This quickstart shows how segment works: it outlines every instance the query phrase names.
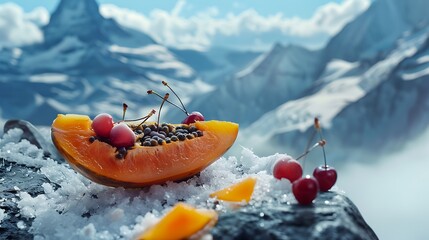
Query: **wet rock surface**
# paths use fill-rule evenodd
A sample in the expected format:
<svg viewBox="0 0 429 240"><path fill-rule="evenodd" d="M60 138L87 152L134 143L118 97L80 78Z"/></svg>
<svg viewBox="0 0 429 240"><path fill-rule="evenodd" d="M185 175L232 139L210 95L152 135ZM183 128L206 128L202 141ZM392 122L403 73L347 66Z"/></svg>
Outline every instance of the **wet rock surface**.
<svg viewBox="0 0 429 240"><path fill-rule="evenodd" d="M281 203L277 201L270 203L263 203L258 206L247 207L243 207L237 210L221 214L217 224L212 231L214 239L332 239L379 239L376 235L364 220L356 206L346 197L334 192L326 192L319 195L312 206L303 206L296 204Z"/></svg>
<svg viewBox="0 0 429 240"><path fill-rule="evenodd" d="M0 158L0 162L4 162L3 167L0 168L0 208L4 210L8 217L0 223L0 239L32 239L33 236L28 232L28 227L31 226L31 220L25 218L21 216L17 203L20 191L25 191L34 196L43 193L42 183L49 182L44 175L38 173L36 168L32 168L14 163L11 163Z"/></svg>
<svg viewBox="0 0 429 240"><path fill-rule="evenodd" d="M251 206L246 206L219 214L218 224L212 229L213 239L378 239L376 235L363 219L358 209L346 196L333 192L319 194L312 206L301 206L297 204L279 201L264 202ZM32 196L36 196L44 192L42 184L51 182L35 167L31 167L8 161L0 157L0 207L7 216L0 222L0 239L30 239L34 237L29 230L33 220L21 216L17 203L19 199L19 192L26 192ZM52 144L44 139L34 126L25 121L11 122L5 125L5 132L15 127L23 130L22 138L26 139L36 146L44 150L46 157L56 154L52 149ZM55 189L55 184L51 183Z"/></svg>

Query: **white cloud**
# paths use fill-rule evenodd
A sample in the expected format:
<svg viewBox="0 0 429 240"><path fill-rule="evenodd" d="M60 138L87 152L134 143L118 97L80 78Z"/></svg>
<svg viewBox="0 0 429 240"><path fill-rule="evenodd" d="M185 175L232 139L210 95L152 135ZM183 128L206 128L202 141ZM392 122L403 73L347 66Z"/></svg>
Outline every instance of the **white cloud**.
<svg viewBox="0 0 429 240"><path fill-rule="evenodd" d="M429 208L426 207L429 200L429 193L428 188L429 176L426 171L429 167L429 162L427 157L429 153L427 146L429 139L429 127L419 138L411 142L406 143L402 151L393 152L385 156L380 159L376 159L372 156L367 156L371 163L350 163L342 169L338 169L339 174L338 179L338 185L346 191L347 195L359 208L364 218L377 234L380 239L426 239L428 235L427 224L427 218L429 214ZM396 228L392 232L392 226Z"/></svg>
<svg viewBox="0 0 429 240"><path fill-rule="evenodd" d="M328 38L336 33L347 23L369 6L371 0L345 0L341 3L331 3L324 5L317 9L311 18L305 19L296 17L288 18L279 13L263 16L253 9L248 9L236 14L230 13L220 16L219 11L216 7L212 7L188 17L181 16L181 12L185 7L189 7L185 0L178 0L174 8L170 11L156 9L145 15L128 9L120 8L111 4L102 5L100 11L106 17L111 17L117 20L122 25L148 33L157 41L168 46L183 48L203 49L218 45L239 48L265 49L271 46L274 42L295 42L312 47L321 47ZM49 13L45 8L39 7L28 13L24 12L21 7L13 3L0 4L0 46L19 46L43 41L43 34L40 27L49 23Z"/></svg>
<svg viewBox="0 0 429 240"><path fill-rule="evenodd" d="M47 10L43 11L42 8L37 8L32 12L28 14L24 13L21 7L13 3L6 3L4 4L0 4L0 46L8 46L8 47L25 45L43 41L43 34L38 25L39 24L47 22L46 16Z"/></svg>
<svg viewBox="0 0 429 240"><path fill-rule="evenodd" d="M267 16L263 16L253 9L248 9L238 14L229 13L220 18L218 8L212 7L189 17L179 16L186 4L185 0L179 0L171 12L155 9L146 16L134 11L107 4L100 6L102 15L116 19L122 25L146 32L159 42L166 45L181 48L192 48L203 49L215 45L228 45L236 47L255 47L254 42L259 42L261 47L271 46L273 41L294 41L309 45L322 45L328 38L336 33L347 23L367 8L370 4L371 0L345 0L341 3L329 3L318 8L310 19L305 19L296 17L288 18L279 13Z"/></svg>
<svg viewBox="0 0 429 240"><path fill-rule="evenodd" d="M25 19L32 22L38 26L40 27L45 25L49 23L50 15L47 9L43 7L37 7L30 12L25 14Z"/></svg>

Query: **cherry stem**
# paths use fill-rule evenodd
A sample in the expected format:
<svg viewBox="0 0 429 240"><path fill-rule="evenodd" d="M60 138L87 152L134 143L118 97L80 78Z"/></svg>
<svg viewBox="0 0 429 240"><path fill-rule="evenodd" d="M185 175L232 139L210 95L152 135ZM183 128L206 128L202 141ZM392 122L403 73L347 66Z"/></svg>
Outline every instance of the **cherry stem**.
<svg viewBox="0 0 429 240"><path fill-rule="evenodd" d="M176 104L171 102L172 101L167 100L165 101L172 105L184 112L184 113L188 115L188 113L186 111ZM162 99L164 99L161 95L156 92L152 90L148 90L147 93L149 94L153 94Z"/></svg>
<svg viewBox="0 0 429 240"><path fill-rule="evenodd" d="M152 115L156 113L156 112L153 108L149 114L143 117L136 119L130 119L122 120L115 122L115 124L123 122L132 122L139 121L145 119L146 119L145 121L151 117Z"/></svg>
<svg viewBox="0 0 429 240"><path fill-rule="evenodd" d="M323 147L326 143L326 141L322 139L322 140L318 142L308 149L298 157L294 159L298 160L305 156L310 152L315 149L315 148L319 146Z"/></svg>
<svg viewBox="0 0 429 240"><path fill-rule="evenodd" d="M311 141L312 143L316 134L316 131L313 131L308 141L306 146L305 151L307 151L310 147ZM305 169L305 161L308 154L306 154L303 158L303 169Z"/></svg>
<svg viewBox="0 0 429 240"><path fill-rule="evenodd" d="M157 130L159 133L159 126L161 111L164 104L167 100L169 96L169 93L166 93L160 106L158 114L157 125Z"/></svg>
<svg viewBox="0 0 429 240"><path fill-rule="evenodd" d="M162 81L162 83L163 85L168 87L173 93L177 98L181 104L183 108L182 110L184 111L186 115L189 115L188 110L187 112L186 108L183 103L179 97L175 92L168 84L166 81Z"/></svg>
<svg viewBox="0 0 429 240"><path fill-rule="evenodd" d="M126 120L125 119L125 114L127 110L128 106L126 103L123 103L123 110L122 121Z"/></svg>
<svg viewBox="0 0 429 240"><path fill-rule="evenodd" d="M140 127L143 123L147 121L150 117L156 113L156 112L153 108L151 111L147 116L143 117L140 119L138 120L143 120L136 128Z"/></svg>
<svg viewBox="0 0 429 240"><path fill-rule="evenodd" d="M324 154L324 160L325 168L327 168L326 153L325 148L326 147L322 146L323 156Z"/></svg>
<svg viewBox="0 0 429 240"><path fill-rule="evenodd" d="M318 133L320 140L321 141L323 141L323 136L321 127L319 121L320 120L316 117L314 120L314 125ZM326 152L324 146L325 145L322 145L322 149L324 158L324 165L326 169L327 167Z"/></svg>

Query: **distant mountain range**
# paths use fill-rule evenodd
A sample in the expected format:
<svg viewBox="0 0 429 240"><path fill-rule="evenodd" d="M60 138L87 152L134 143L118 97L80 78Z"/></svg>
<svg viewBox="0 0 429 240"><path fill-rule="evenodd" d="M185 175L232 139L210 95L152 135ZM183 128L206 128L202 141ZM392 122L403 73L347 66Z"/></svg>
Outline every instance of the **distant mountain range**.
<svg viewBox="0 0 429 240"><path fill-rule="evenodd" d="M204 83L193 68L178 59L174 53L164 46L158 44L146 34L121 26L111 19L105 19L100 15L97 3L93 0L62 0L52 15L49 24L43 27L44 43L18 48L5 48L0 51L0 73L1 90L0 115L3 119L20 118L28 120L36 124L50 125L57 113L73 112L94 115L101 112L109 112L119 118L122 114L122 103L125 102L130 106L129 111L130 116L141 116L160 103L153 95L148 97L146 91L152 89L164 92L161 81L166 80L176 87L177 92L186 92L185 101L212 89L211 85ZM200 91L193 91L197 87Z"/></svg>
<svg viewBox="0 0 429 240"><path fill-rule="evenodd" d="M314 130L312 126L314 117L319 117L324 128L324 134L330 144L330 157L334 160L356 159L374 156L400 147L428 127L429 107L429 16L421 9L429 9L429 1L380 0L374 2L370 7L330 40L325 48L318 51L310 51L298 46L285 46L275 45L270 52L262 55L251 64L217 89L192 102L191 108L201 110L212 118L226 119L241 122L243 130L239 139L242 145L253 148L256 153L266 154L275 151L284 151L297 155L305 149L309 137ZM218 110L212 111L214 106L220 106Z"/></svg>
<svg viewBox="0 0 429 240"><path fill-rule="evenodd" d="M188 109L201 111L208 119L220 119L240 122L240 144L254 149L256 153L267 154L274 151L295 154L302 152L313 129L312 125L314 117L319 117L324 128L323 132L332 147L330 155L333 160L351 159L380 154L400 147L406 141L413 138L429 126L429 15L425 12L429 7L429 2L425 0L377 0L363 13L347 25L329 41L325 48L315 51L300 46L275 44L271 50L265 53L245 52L216 48L203 52L173 49L160 45L146 34L122 26L113 20L103 18L98 11L98 4L93 0L62 0L52 15L49 24L43 27L45 39L43 43L20 48L1 49L0 54L0 97L0 115L2 119L21 118L37 124L50 125L56 114L72 112L93 115L102 112L108 112L119 118L122 112L122 101L130 106L129 116L139 116L158 106L160 101L152 96L147 96L146 90L153 89L161 93L167 90L159 83L163 80L170 82L188 105ZM182 113L171 108L161 119L177 122L183 118Z"/></svg>

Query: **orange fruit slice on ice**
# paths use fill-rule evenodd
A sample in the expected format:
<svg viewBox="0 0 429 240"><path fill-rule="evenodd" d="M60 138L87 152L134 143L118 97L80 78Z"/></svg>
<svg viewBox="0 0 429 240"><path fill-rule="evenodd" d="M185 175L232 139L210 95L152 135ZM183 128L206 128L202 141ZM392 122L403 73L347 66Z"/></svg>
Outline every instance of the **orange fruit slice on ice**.
<svg viewBox="0 0 429 240"><path fill-rule="evenodd" d="M143 240L178 239L186 239L190 237L203 231L209 227L214 225L217 220L217 214L214 210L196 209L188 205L181 203L179 203L168 213L155 225L138 238L138 239Z"/></svg>
<svg viewBox="0 0 429 240"><path fill-rule="evenodd" d="M240 202L244 200L247 204L249 202L253 193L256 182L256 178L250 177L249 177L240 182L210 194L210 197L214 198L215 197L220 200L228 201L233 202Z"/></svg>
<svg viewBox="0 0 429 240"><path fill-rule="evenodd" d="M155 146L142 146L137 144L128 151L124 159L116 159L115 154L116 148L105 142L101 141L90 142L89 138L96 135L91 127L92 121L88 116L71 114L65 115L60 114L53 122L51 132L53 143L62 155L74 169L95 182L108 186L139 187L154 184L159 184L170 180L174 181L188 178L200 172L223 155L232 145L236 139L238 132L238 124L230 122L211 120L213 121L202 121L194 123L195 127L202 131L205 135L193 139Z"/></svg>

